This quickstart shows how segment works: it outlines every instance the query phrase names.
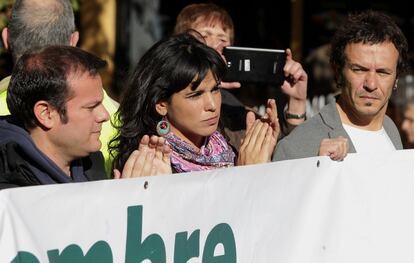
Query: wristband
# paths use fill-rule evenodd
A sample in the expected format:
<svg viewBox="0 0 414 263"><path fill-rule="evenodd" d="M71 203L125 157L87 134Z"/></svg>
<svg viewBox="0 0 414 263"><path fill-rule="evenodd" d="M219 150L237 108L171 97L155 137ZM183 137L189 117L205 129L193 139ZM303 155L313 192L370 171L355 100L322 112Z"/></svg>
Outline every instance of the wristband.
<svg viewBox="0 0 414 263"><path fill-rule="evenodd" d="M286 111L284 112L285 116L285 119L305 119L306 117L306 112L302 114L293 114Z"/></svg>

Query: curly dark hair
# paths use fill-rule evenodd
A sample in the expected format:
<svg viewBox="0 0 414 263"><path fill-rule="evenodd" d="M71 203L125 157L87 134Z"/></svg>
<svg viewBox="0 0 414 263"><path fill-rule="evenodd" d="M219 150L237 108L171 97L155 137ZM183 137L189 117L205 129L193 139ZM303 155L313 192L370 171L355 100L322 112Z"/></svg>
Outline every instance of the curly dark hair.
<svg viewBox="0 0 414 263"><path fill-rule="evenodd" d="M161 101L170 101L172 95L184 89L191 84L195 90L210 70L211 70L217 81L221 80L224 75L226 70L226 66L220 55L213 49L205 45L189 34L180 34L158 42L146 52L136 66L126 88L121 96L120 106L116 115L114 126L118 128L118 134L109 143L110 154L114 157L113 167L121 171L130 154L137 149L139 142L144 135L156 135L156 125L163 118L156 110L156 104Z"/></svg>
<svg viewBox="0 0 414 263"><path fill-rule="evenodd" d="M331 50L330 61L334 71L336 72L336 80L338 87L342 86L340 74L346 62L345 49L348 44L357 43L377 44L389 41L392 42L399 53L397 68L397 77L408 69L408 45L407 40L403 33L391 17L381 12L370 10L349 15L347 21L338 29L333 38L331 44Z"/></svg>

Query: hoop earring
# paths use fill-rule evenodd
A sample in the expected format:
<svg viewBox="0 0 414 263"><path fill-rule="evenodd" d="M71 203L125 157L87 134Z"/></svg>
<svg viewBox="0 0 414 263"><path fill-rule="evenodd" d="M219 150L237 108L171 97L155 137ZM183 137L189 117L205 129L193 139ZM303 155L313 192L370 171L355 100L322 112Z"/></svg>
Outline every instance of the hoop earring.
<svg viewBox="0 0 414 263"><path fill-rule="evenodd" d="M163 136L167 135L170 131L170 125L168 121L165 116L157 123L156 130L159 136L163 137Z"/></svg>

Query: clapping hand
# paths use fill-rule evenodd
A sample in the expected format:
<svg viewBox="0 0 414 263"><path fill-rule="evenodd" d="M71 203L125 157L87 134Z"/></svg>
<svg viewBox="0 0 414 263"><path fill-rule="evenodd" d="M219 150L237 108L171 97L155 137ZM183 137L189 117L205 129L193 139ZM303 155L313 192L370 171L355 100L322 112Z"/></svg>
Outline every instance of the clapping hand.
<svg viewBox="0 0 414 263"><path fill-rule="evenodd" d="M272 154L276 145L280 130L275 100L269 99L267 103L266 111L265 115L261 118L256 119L254 112L248 112L246 119L246 134L244 139L242 140L237 163L239 165L253 164L270 162Z"/></svg>
<svg viewBox="0 0 414 263"><path fill-rule="evenodd" d="M124 178L128 178L146 176L166 174L171 174L172 172L170 162L170 158L171 150L170 146L166 144L165 138L154 135L150 137L148 135L144 135L141 140L139 144L138 149L132 152L124 166L122 173L116 169L114 171L114 179Z"/></svg>

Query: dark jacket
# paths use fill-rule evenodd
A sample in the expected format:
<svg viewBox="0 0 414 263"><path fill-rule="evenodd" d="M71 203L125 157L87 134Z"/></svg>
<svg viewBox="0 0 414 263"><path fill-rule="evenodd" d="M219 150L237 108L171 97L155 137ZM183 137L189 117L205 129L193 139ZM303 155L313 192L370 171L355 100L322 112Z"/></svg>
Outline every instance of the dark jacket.
<svg viewBox="0 0 414 263"><path fill-rule="evenodd" d="M8 116L0 117L0 189L13 187L76 182L80 182L106 179L104 168L104 161L101 152L94 153L81 159L73 161L71 168L72 177L68 177L56 164L38 149L32 140L28 132Z"/></svg>

